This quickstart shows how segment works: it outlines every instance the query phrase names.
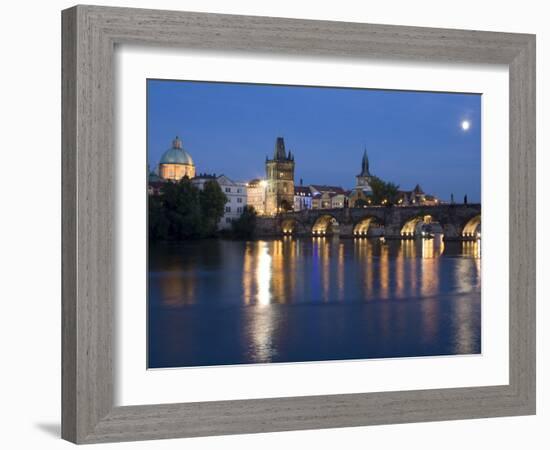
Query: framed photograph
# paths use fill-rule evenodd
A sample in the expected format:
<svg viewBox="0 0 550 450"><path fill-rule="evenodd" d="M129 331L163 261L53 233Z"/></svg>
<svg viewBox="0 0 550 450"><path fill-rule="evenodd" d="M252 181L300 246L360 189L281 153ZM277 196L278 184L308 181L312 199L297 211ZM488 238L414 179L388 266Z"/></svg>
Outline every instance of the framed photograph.
<svg viewBox="0 0 550 450"><path fill-rule="evenodd" d="M535 39L534 35L87 6L76 6L63 12L63 299L62 436L75 443L91 443L535 414Z"/></svg>

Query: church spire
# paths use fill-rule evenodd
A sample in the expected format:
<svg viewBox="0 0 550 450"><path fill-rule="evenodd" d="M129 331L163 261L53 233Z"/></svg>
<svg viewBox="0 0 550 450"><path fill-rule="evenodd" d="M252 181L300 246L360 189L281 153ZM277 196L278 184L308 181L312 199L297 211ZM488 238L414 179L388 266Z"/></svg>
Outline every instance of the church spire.
<svg viewBox="0 0 550 450"><path fill-rule="evenodd" d="M361 172L361 176L370 176L369 167L369 162L367 152L365 147L362 160L362 164L361 168L362 168Z"/></svg>

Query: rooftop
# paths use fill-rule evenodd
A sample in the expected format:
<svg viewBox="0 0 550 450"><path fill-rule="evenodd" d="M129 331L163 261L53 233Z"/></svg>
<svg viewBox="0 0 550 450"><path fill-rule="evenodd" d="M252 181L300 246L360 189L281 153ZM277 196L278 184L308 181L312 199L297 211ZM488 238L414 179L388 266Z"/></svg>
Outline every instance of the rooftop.
<svg viewBox="0 0 550 450"><path fill-rule="evenodd" d="M343 188L338 186L322 185L311 185L312 188L317 191L322 193L329 192L327 193L344 194L344 191L345 192Z"/></svg>
<svg viewBox="0 0 550 450"><path fill-rule="evenodd" d="M190 165L194 165L193 158L192 160L191 156L183 147L181 139L177 136L172 142L172 147L164 152L160 160L160 164L175 164Z"/></svg>
<svg viewBox="0 0 550 450"><path fill-rule="evenodd" d="M295 194L306 196L310 196L312 195L311 190L309 187L310 186L295 186L294 190Z"/></svg>

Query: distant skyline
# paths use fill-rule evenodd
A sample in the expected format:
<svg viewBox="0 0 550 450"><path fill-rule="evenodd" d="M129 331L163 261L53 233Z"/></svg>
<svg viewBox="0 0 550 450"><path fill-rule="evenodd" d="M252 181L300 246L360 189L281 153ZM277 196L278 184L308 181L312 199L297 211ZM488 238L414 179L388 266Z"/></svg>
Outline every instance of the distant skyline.
<svg viewBox="0 0 550 450"><path fill-rule="evenodd" d="M272 158L276 137L284 136L286 147L296 156L295 183L339 185L349 190L355 186L355 176L360 172L362 155L365 147L369 157L371 173L399 185L401 190L412 190L417 183L428 193L448 201L452 192L459 203L466 194L470 202L479 202L481 198L481 95L340 88L332 88L159 80L147 80L148 163L153 170L177 134L182 139L184 148L192 155L198 173L224 174L238 182L265 177L265 157Z"/></svg>

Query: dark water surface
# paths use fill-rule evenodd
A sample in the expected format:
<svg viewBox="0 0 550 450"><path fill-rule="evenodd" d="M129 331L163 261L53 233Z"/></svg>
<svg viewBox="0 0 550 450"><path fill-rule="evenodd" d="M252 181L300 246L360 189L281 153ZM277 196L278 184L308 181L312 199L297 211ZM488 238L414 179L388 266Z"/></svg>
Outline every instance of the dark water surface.
<svg viewBox="0 0 550 450"><path fill-rule="evenodd" d="M442 242L440 236L430 240L382 241L378 239L294 238L259 241L210 240L151 246L149 256L149 368L397 357L481 353L480 265L479 244L475 242Z"/></svg>

